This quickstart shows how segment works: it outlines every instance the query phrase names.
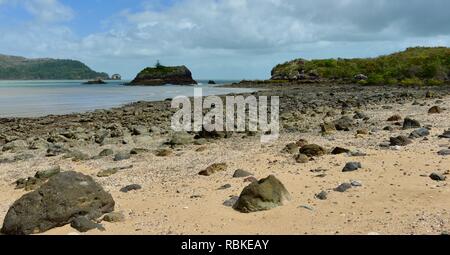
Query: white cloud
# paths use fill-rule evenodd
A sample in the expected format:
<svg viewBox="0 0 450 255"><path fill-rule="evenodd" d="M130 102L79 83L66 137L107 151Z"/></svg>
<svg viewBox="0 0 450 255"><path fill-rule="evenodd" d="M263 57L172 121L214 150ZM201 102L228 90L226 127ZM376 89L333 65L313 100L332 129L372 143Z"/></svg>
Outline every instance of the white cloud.
<svg viewBox="0 0 450 255"><path fill-rule="evenodd" d="M24 0L23 3L27 11L29 12L37 18L37 20L45 22L52 22L67 21L72 19L74 15L73 10L69 7L60 3L58 0Z"/></svg>

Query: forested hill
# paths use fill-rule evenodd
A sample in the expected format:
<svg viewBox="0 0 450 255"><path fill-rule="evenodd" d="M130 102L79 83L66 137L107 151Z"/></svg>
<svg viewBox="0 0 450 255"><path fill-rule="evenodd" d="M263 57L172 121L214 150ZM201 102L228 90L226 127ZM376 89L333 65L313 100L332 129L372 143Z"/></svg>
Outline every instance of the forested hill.
<svg viewBox="0 0 450 255"><path fill-rule="evenodd" d="M96 72L91 69L80 61L57 59L29 59L21 57L2 55L0 53L0 80L78 80L93 79L98 78L105 79L109 78L108 74Z"/></svg>

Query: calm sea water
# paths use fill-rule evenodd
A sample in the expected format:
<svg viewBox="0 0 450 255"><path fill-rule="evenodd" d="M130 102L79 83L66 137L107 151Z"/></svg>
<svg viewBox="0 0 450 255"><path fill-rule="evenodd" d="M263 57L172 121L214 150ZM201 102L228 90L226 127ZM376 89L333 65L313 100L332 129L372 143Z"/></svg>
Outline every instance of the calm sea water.
<svg viewBox="0 0 450 255"><path fill-rule="evenodd" d="M177 86L171 85L151 87L139 86L133 87L123 86L122 84L129 81L110 81L105 85L85 85L80 81L0 81L0 117L33 117L44 116L52 114L64 114L84 112L120 106L129 103L139 101L160 101L165 99L183 95L188 96L193 96L194 91L194 87L190 86ZM217 85L208 85L204 82L200 81L199 87L203 88L203 95L221 95L232 93L250 92L253 90L247 89L225 88L217 87L218 85L231 83L233 81L219 81Z"/></svg>

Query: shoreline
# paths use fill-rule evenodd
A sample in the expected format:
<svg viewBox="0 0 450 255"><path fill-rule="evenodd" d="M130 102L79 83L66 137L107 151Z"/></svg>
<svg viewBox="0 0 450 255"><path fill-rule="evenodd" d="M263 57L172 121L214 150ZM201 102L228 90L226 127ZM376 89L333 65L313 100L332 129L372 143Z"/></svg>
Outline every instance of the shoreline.
<svg viewBox="0 0 450 255"><path fill-rule="evenodd" d="M445 166L450 165L450 158L438 155L437 151L450 147L448 140L438 138L450 125L450 87L429 87L418 89L399 87L364 87L353 85L296 85L284 87L276 86L252 94L257 95L280 95L281 136L279 140L267 145L260 143L259 136L247 133L234 133L230 138L184 136L170 131L170 102L137 102L122 107L89 113L46 117L35 119L0 119L0 192L5 195L0 198L0 223L13 202L29 191L15 188L14 181L34 175L36 171L58 166L64 171L75 171L91 176L111 194L116 202L116 211L125 214L125 221L113 223L102 222L107 231L92 230L86 234L330 234L440 234L450 230L450 202L447 181L437 182L427 177L434 171L447 175ZM281 180L293 197L285 206L258 213L242 214L222 204L233 196L237 196L249 183L242 178L233 178L233 171L243 169L260 179L272 174ZM416 139L408 146L380 146L398 135L408 135L415 129L403 130L400 122L387 122L388 118L395 114L416 119L425 127L431 128L429 137ZM335 155L328 153L301 163L296 161L296 153L286 152L286 146L301 139L324 147L328 151L340 147L359 152L359 156L343 154ZM348 131L334 131L328 134L321 134L321 124L339 119L348 115L352 121ZM226 163L228 169L209 177L202 177L197 173L215 163ZM363 185L342 193L333 191L340 183L356 181ZM349 173L341 172L345 164L354 161L362 162L362 169ZM80 234L69 226L49 230L46 234ZM120 192L121 187L138 183L142 189L126 193ZM99 172L116 168L123 169L109 176L99 178ZM439 105L444 111L439 114L428 114L428 108ZM328 200L318 200L315 195L322 191L328 192ZM127 157L116 161L116 156L125 152ZM99 156L105 150L111 150L112 154ZM226 183L232 187L221 189ZM206 204L210 210L204 210Z"/></svg>

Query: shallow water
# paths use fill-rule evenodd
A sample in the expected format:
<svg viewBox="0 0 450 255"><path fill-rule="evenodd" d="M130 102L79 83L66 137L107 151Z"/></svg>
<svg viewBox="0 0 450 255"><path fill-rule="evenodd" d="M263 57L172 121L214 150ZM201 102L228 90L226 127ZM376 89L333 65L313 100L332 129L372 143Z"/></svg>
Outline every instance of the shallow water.
<svg viewBox="0 0 450 255"><path fill-rule="evenodd" d="M0 81L0 117L35 117L44 116L52 114L66 114L91 111L98 109L103 109L115 107L138 101L159 101L178 96L193 96L194 91L194 87L190 86L176 86L172 85L160 86L123 86L122 84L129 81L110 81L105 85L84 85L82 81ZM231 81L223 81L216 85L208 85L200 82L199 87L203 88L203 95L222 95L230 93L240 93L254 91L249 89L227 88L216 87L219 85L233 82Z"/></svg>

